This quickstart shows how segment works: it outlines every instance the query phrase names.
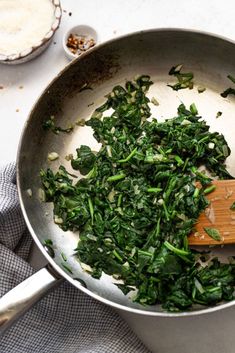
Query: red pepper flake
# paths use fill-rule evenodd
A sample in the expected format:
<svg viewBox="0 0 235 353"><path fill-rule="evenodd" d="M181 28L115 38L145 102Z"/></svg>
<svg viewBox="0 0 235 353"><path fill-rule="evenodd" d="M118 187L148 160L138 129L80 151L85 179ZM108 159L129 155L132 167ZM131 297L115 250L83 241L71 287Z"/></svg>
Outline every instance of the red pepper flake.
<svg viewBox="0 0 235 353"><path fill-rule="evenodd" d="M70 34L67 40L67 42L66 44L68 48L73 54L78 55L82 54L83 53L92 47L96 44L94 39L93 38L81 35L78 35Z"/></svg>

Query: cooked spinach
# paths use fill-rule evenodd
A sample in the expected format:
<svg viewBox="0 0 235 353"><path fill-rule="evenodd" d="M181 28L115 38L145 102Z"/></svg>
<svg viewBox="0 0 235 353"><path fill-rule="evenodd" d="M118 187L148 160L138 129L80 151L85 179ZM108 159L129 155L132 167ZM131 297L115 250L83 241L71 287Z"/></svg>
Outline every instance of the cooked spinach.
<svg viewBox="0 0 235 353"><path fill-rule="evenodd" d="M152 83L149 76L144 75L132 82L128 81L124 86L116 86L108 96L106 102L96 110L86 125L93 129L95 139L102 144L100 150L94 153L88 146L81 146L71 161L72 167L79 170L84 177L76 181L62 165L56 173L50 169L41 170L40 174L47 201L54 203L54 214L63 230L80 230L80 238L76 250L76 255L81 263L91 266L93 278L100 278L102 271L124 281L117 286L125 293L137 288L137 294L133 300L144 305L160 303L166 310L173 311L185 310L195 303L206 305L214 304L222 300L232 300L235 281L235 269L233 264L222 264L215 258L205 268L199 264L204 260L204 255L189 248L188 238L200 214L209 204L204 191L212 191L210 178L198 168L203 165L212 175L226 179L231 177L224 164L230 150L223 136L216 132L210 132L207 124L198 114L195 103L188 110L182 103L178 108L177 117L161 122L151 116L147 91ZM201 188L196 187L195 182L200 182ZM112 107L112 113L105 113Z"/></svg>
<svg viewBox="0 0 235 353"><path fill-rule="evenodd" d="M72 268L65 263L63 261L61 264L62 266L68 273L73 274Z"/></svg>
<svg viewBox="0 0 235 353"><path fill-rule="evenodd" d="M61 256L63 260L63 261L67 262L67 256L62 252L61 251Z"/></svg>
<svg viewBox="0 0 235 353"><path fill-rule="evenodd" d="M224 91L221 93L221 95L224 99L225 98L229 95L235 95L235 88L232 88L230 87L228 88ZM228 75L227 78L230 79L231 82L235 83L235 79L232 75Z"/></svg>
<svg viewBox="0 0 235 353"><path fill-rule="evenodd" d="M235 200L230 207L230 210L235 211Z"/></svg>
<svg viewBox="0 0 235 353"><path fill-rule="evenodd" d="M73 130L73 126L70 126L66 128L61 128L60 126L56 126L54 116L51 116L51 117L43 122L42 126L44 130L48 130L51 131L56 134L59 134L60 132L69 133Z"/></svg>
<svg viewBox="0 0 235 353"><path fill-rule="evenodd" d="M82 145L81 147L76 150L77 154L77 156L74 160L73 158L71 163L73 168L73 169L78 170L80 171L82 175L86 175L92 169L96 159L95 154L91 151L90 147Z"/></svg>
<svg viewBox="0 0 235 353"><path fill-rule="evenodd" d="M207 234L213 239L217 241L221 241L222 239L220 233L217 229L213 228L205 227L204 229Z"/></svg>
<svg viewBox="0 0 235 353"><path fill-rule="evenodd" d="M44 243L43 245L47 253L53 258L55 257L54 247L53 242L51 239L47 239L43 241L45 242Z"/></svg>
<svg viewBox="0 0 235 353"><path fill-rule="evenodd" d="M176 77L178 82L173 85L168 84L167 86L171 87L172 89L177 91L181 89L185 89L187 88L192 89L194 84L193 80L194 76L195 75L191 72L189 72L185 73L181 72L183 65L181 64L179 65L174 66L170 69L169 74L170 76L174 76ZM199 88L199 92L201 93L206 89L201 90Z"/></svg>

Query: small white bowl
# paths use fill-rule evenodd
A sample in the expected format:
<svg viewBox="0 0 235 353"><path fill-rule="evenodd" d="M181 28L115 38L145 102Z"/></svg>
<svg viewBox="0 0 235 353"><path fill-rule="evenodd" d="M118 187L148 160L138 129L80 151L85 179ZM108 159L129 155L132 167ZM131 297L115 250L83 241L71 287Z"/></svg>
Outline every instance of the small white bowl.
<svg viewBox="0 0 235 353"><path fill-rule="evenodd" d="M60 2L60 0L51 0L52 4L54 8L54 21L52 24L50 29L46 35L37 43L33 46L25 50L12 55L2 55L0 52L0 63L7 64L17 64L24 63L36 57L42 53L49 45L56 31L59 27L61 19L62 13Z"/></svg>
<svg viewBox="0 0 235 353"><path fill-rule="evenodd" d="M69 37L71 34L81 36L89 37L93 39L95 43L95 46L98 42L98 37L97 33L94 28L91 27L87 25L78 25L69 29L65 34L63 38L63 47L66 55L69 60L71 60L75 59L79 56L83 54L84 53L79 54L75 54L71 52L67 45L67 41ZM89 49L86 50L86 51L87 52Z"/></svg>

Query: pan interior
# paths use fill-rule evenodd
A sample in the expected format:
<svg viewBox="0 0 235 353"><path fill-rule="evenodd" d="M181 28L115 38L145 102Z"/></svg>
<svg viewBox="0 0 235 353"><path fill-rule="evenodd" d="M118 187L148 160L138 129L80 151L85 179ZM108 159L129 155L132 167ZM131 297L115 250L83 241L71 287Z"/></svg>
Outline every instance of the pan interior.
<svg viewBox="0 0 235 353"><path fill-rule="evenodd" d="M88 274L82 270L79 263L73 255L80 235L72 231L64 232L53 222L53 209L51 204L41 203L38 190L40 186L39 172L41 168L51 168L56 171L61 163L73 173L69 162L64 158L69 154L75 154L76 148L83 144L89 145L95 150L99 147L92 135L92 131L87 127L82 127L75 124L78 119L88 119L95 108L102 104L105 100L105 95L110 92L115 85L124 84L126 80L131 80L138 75L149 74L154 83L148 94L150 98L155 96L160 104L151 107L153 116L160 120L176 116L177 108L182 101L187 107L192 103L196 104L199 112L211 127L211 131L217 131L223 133L232 151L231 155L228 159L228 168L231 174L235 176L235 98L222 98L219 94L231 85L226 75L235 73L235 45L225 40L205 34L178 30L155 30L138 33L109 42L96 48L88 54L69 65L51 84L37 102L25 126L18 152L18 184L24 215L32 234L38 245L45 254L42 245L45 239L51 239L54 245L55 257L51 262L61 272L77 287L105 302L120 306L125 309L155 315L161 315L162 311L160 306L143 307L131 301L130 297L133 293L126 296L113 284L114 280L110 277L104 274L100 280L94 279ZM183 64L183 71L193 71L195 84L192 90L187 89L176 92L166 85L176 80L168 75L170 67L177 64ZM56 124L63 127L73 124L75 128L71 134L55 134L42 128L42 122L54 115ZM228 256L233 254L233 246L212 250L222 256ZM48 162L47 157L48 153L54 151L59 154L59 159L53 162ZM63 266L62 251L68 259L66 263L72 270L73 274L69 274ZM87 289L82 288L80 283L72 278L82 279L86 284ZM206 87L206 91L199 94L196 86ZM192 312L205 309L205 307L193 307ZM216 115L219 110L224 114L217 120ZM32 198L28 194L27 189L32 189Z"/></svg>

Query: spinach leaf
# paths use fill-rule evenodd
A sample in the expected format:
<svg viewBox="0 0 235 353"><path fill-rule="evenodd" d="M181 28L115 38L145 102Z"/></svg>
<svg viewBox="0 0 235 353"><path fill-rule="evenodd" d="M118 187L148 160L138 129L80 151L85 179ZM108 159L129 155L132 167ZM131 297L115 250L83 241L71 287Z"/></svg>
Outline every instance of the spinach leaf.
<svg viewBox="0 0 235 353"><path fill-rule="evenodd" d="M93 167L96 159L95 154L91 151L90 147L84 145L80 145L82 146L76 150L77 152L77 156L76 158L71 160L71 164L73 168L73 169L78 170L80 171L82 175L85 175L89 173L89 172Z"/></svg>
<svg viewBox="0 0 235 353"><path fill-rule="evenodd" d="M220 233L217 229L213 228L205 227L204 229L207 234L213 239L217 241L221 241L222 238L221 237Z"/></svg>
<svg viewBox="0 0 235 353"><path fill-rule="evenodd" d="M181 70L183 66L182 64L174 66L170 69L169 74L170 76L174 76L176 77L178 82L173 85L168 84L167 86L171 87L172 89L177 91L181 89L185 89L187 88L192 89L194 84L193 81L194 75L192 72L182 73Z"/></svg>
<svg viewBox="0 0 235 353"><path fill-rule="evenodd" d="M232 88L230 87L228 88L224 91L221 93L221 95L224 99L225 98L229 95L235 95L235 88ZM226 76L234 83L235 83L235 78L231 75Z"/></svg>
<svg viewBox="0 0 235 353"><path fill-rule="evenodd" d="M230 210L235 211L235 200L230 207Z"/></svg>
<svg viewBox="0 0 235 353"><path fill-rule="evenodd" d="M51 117L43 122L42 126L44 130L48 130L54 132L52 133L59 134L61 132L65 133L69 133L74 130L72 125L66 128L61 128L63 127L57 126L55 124L55 120L54 116L51 116Z"/></svg>

